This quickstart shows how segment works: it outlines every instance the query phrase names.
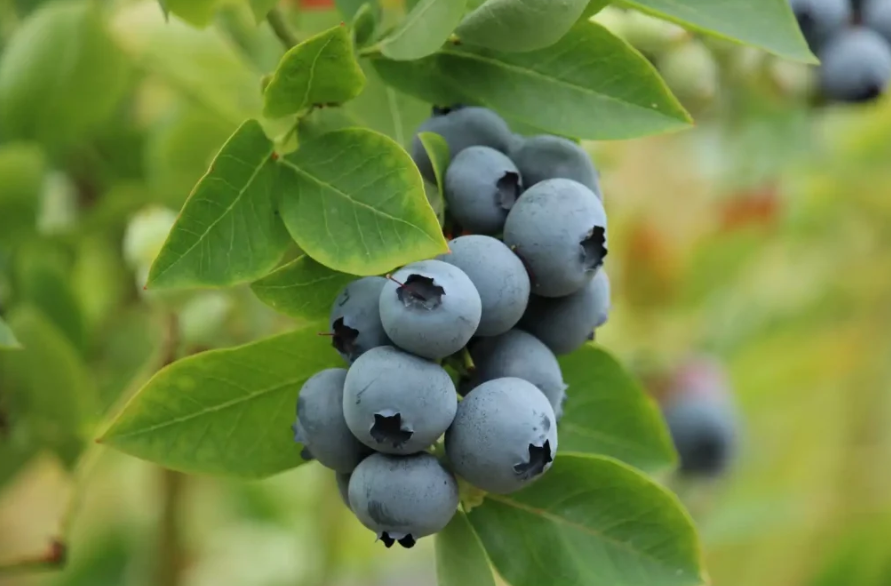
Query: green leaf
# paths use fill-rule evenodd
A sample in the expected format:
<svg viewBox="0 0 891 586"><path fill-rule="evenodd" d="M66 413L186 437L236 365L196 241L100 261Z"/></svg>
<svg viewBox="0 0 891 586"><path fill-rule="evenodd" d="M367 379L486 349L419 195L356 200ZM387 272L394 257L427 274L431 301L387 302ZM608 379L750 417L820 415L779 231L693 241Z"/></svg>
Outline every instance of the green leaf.
<svg viewBox="0 0 891 586"><path fill-rule="evenodd" d="M0 350L7 349L20 349L21 345L8 325L0 317Z"/></svg>
<svg viewBox="0 0 891 586"><path fill-rule="evenodd" d="M354 128L332 132L307 143L280 161L284 169L280 184L282 217L289 231L300 247L315 260L335 270L356 275L378 275L399 266L447 252L448 248L434 213L426 199L421 176L409 155L394 141L374 131Z"/></svg>
<svg viewBox="0 0 891 586"><path fill-rule="evenodd" d="M387 135L406 148L410 145L415 129L430 116L430 108L427 103L398 91L385 84L369 63L362 64L368 81L365 89L359 97L347 104L344 109L357 122L352 126L363 125Z"/></svg>
<svg viewBox="0 0 891 586"><path fill-rule="evenodd" d="M249 0L249 4L253 15L258 24L265 20L270 11L277 5L279 0Z"/></svg>
<svg viewBox="0 0 891 586"><path fill-rule="evenodd" d="M0 59L0 126L7 138L34 140L50 146L65 146L89 136L111 116L124 94L128 78L128 65L125 57L112 41L98 4L87 0L72 0L65 2L51 2L41 7L24 21L15 31Z"/></svg>
<svg viewBox="0 0 891 586"><path fill-rule="evenodd" d="M413 61L397 61L380 58L371 58L371 63L378 75L389 85L409 95L415 96L425 102L440 105L450 105L470 101L470 97L459 88L446 72L440 70L439 54L422 59Z"/></svg>
<svg viewBox="0 0 891 586"><path fill-rule="evenodd" d="M87 334L83 311L74 290L70 249L62 243L45 240L34 240L18 248L14 262L15 289L21 299L42 312L68 340L79 353L85 349Z"/></svg>
<svg viewBox="0 0 891 586"><path fill-rule="evenodd" d="M0 215L0 245L11 247L19 241L36 233L38 205L46 173L46 159L40 148L31 143L9 143L0 147Z"/></svg>
<svg viewBox="0 0 891 586"><path fill-rule="evenodd" d="M354 56L349 31L343 26L335 26L293 47L283 57L264 93L264 115L275 118L298 113L317 104L331 105L346 102L360 94L365 84L365 77Z"/></svg>
<svg viewBox="0 0 891 586"><path fill-rule="evenodd" d="M148 287L228 286L255 279L271 270L277 264L288 245L287 234L277 214L273 200L277 169L272 157L274 147L256 120L247 120L223 147L185 204L164 245L151 267L148 279Z"/></svg>
<svg viewBox="0 0 891 586"><path fill-rule="evenodd" d="M445 528L435 536L435 547L437 582L438 586L496 586L485 552L479 538L463 512L459 511Z"/></svg>
<svg viewBox="0 0 891 586"><path fill-rule="evenodd" d="M580 18L587 20L599 12L611 3L611 0L589 0L589 1Z"/></svg>
<svg viewBox="0 0 891 586"><path fill-rule="evenodd" d="M58 450L69 462L82 445L83 432L97 414L98 399L96 388L89 371L76 350L62 332L39 311L31 305L20 305L8 314L9 325L15 332L23 347L21 351L0 353L0 385L9 396L12 422L27 421L31 437L42 445Z"/></svg>
<svg viewBox="0 0 891 586"><path fill-rule="evenodd" d="M369 0L335 0L334 2L337 8L345 19L349 21L352 21L359 10ZM377 0L372 0L372 4L379 10L379 6Z"/></svg>
<svg viewBox="0 0 891 586"><path fill-rule="evenodd" d="M396 60L413 60L422 58L436 52L450 36L462 17L466 4L466 0L422 0L413 7L395 30L380 41L379 48L386 57Z"/></svg>
<svg viewBox="0 0 891 586"><path fill-rule="evenodd" d="M554 44L575 24L588 4L588 0L565 0L557 3L552 0L488 0L481 6L465 16L455 32L462 42L507 52L520 52L540 49Z"/></svg>
<svg viewBox="0 0 891 586"><path fill-rule="evenodd" d="M623 0L624 4L650 14L720 37L759 47L782 57L808 63L818 63L810 51L793 16L788 0Z"/></svg>
<svg viewBox="0 0 891 586"><path fill-rule="evenodd" d="M376 66L387 81L396 87L435 103L453 103L457 91L469 101L493 108L509 118L558 134L590 139L622 139L681 129L690 123L690 117L667 88L652 65L632 48L600 26L591 22L579 22L557 43L545 49L521 53L502 53L482 48L446 45L434 59L424 61L424 71L419 73L417 65L399 70L391 65Z"/></svg>
<svg viewBox="0 0 891 586"><path fill-rule="evenodd" d="M551 470L530 487L510 495L488 495L483 505L473 509L468 516L495 568L511 586L578 586L699 586L707 582L702 565L700 547L692 521L675 496L640 473L606 457L558 456Z"/></svg>
<svg viewBox="0 0 891 586"><path fill-rule="evenodd" d="M431 132L421 132L418 136L431 162L434 173L440 194L444 196L444 186L445 174L451 160L451 156L448 144L441 135Z"/></svg>
<svg viewBox="0 0 891 586"><path fill-rule="evenodd" d="M212 21L215 14L220 3L220 0L165 0L165 12L174 14L186 22L194 26L204 28Z"/></svg>
<svg viewBox="0 0 891 586"><path fill-rule="evenodd" d="M235 127L248 118L257 118L261 115L262 103L259 87L260 72L255 70L230 40L214 27L197 30L175 19L166 22L151 3L136 3L121 10L115 17L112 30L116 41L138 65L163 79L179 94L184 95L199 105L208 113L216 116Z"/></svg>
<svg viewBox="0 0 891 586"><path fill-rule="evenodd" d="M640 386L611 355L597 347L586 345L572 354L560 358L561 369L568 387L565 413L559 424L559 449L562 454L574 452L585 454L597 454L610 456L647 471L651 472L675 465L676 456L671 440L658 408Z"/></svg>
<svg viewBox="0 0 891 586"><path fill-rule="evenodd" d="M379 6L370 2L365 2L354 15L352 23L353 35L353 41L357 47L363 47L371 40L375 33L378 23L380 10Z"/></svg>
<svg viewBox="0 0 891 586"><path fill-rule="evenodd" d="M279 312L294 318L310 320L326 319L330 311L334 299L340 289L356 278L354 276L334 271L314 261L309 257L304 255L274 271L251 285L252 290L260 300Z"/></svg>
<svg viewBox="0 0 891 586"><path fill-rule="evenodd" d="M155 462L165 467L190 473L203 473L245 478L265 477L301 464L300 447L294 441L291 426L300 389L307 379L322 369L339 366L341 362L325 340L317 335L318 327L309 326L302 329L231 349L209 351L180 360L158 372L127 405L100 440L104 444L134 456Z"/></svg>

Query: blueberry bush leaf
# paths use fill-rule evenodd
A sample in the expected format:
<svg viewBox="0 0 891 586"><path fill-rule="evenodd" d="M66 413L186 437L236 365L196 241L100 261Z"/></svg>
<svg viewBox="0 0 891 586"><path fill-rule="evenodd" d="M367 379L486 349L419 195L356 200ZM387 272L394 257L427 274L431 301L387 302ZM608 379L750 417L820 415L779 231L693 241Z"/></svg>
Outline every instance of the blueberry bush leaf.
<svg viewBox="0 0 891 586"><path fill-rule="evenodd" d="M388 35L379 42L380 51L388 58L396 60L410 60L419 59L437 51L448 38L461 19L466 5L466 0L420 0L408 13L400 24Z"/></svg>
<svg viewBox="0 0 891 586"><path fill-rule="evenodd" d="M304 255L281 267L264 277L252 283L251 288L255 295L263 302L279 312L294 318L309 320L324 319L330 312L333 301L340 289L353 280L354 276L332 270Z"/></svg>
<svg viewBox="0 0 891 586"><path fill-rule="evenodd" d="M13 422L20 421L27 422L33 442L56 451L67 464L73 462L83 444L84 431L97 415L98 397L94 381L84 361L65 335L41 312L32 305L17 305L8 315L9 323L22 345L21 351L0 353L0 386L4 391L4 399L9 401L10 418Z"/></svg>
<svg viewBox="0 0 891 586"><path fill-rule="evenodd" d="M506 53L464 45L447 45L433 57L402 67L393 62L376 66L387 81L399 89L438 104L454 103L457 94L472 102L493 108L507 117L554 133L588 139L622 139L682 129L690 124L690 117L665 85L653 66L636 51L602 27L592 22L579 22L556 44L540 50L520 53Z"/></svg>
<svg viewBox="0 0 891 586"><path fill-rule="evenodd" d="M691 0L622 0L623 4L704 32L731 39L761 48L785 58L810 63L816 63L795 21L787 0Z"/></svg>
<svg viewBox="0 0 891 586"><path fill-rule="evenodd" d="M325 339L317 335L320 325L311 325L301 329L238 347L209 351L180 360L159 371L134 397L113 422L100 441L109 446L134 456L180 471L243 478L261 478L302 464L300 445L294 442L291 426L300 389L306 380L320 370L340 365L340 359Z"/></svg>
<svg viewBox="0 0 891 586"><path fill-rule="evenodd" d="M435 536L435 549L437 582L438 586L496 586L485 552L479 538L463 512L459 511L445 528Z"/></svg>
<svg viewBox="0 0 891 586"><path fill-rule="evenodd" d="M350 128L325 134L303 145L297 151L281 158L282 173L279 185L282 218L295 241L314 260L335 270L356 275L377 275L408 263L432 257L448 250L435 214L427 201L420 173L406 151L395 142L382 134L361 128Z"/></svg>
<svg viewBox="0 0 891 586"><path fill-rule="evenodd" d="M582 584L589 586L700 586L707 582L702 564L700 547L692 521L675 496L642 474L613 459L593 456L559 455L546 475L524 490L508 495L488 494L483 505L474 508L468 516L496 570L511 586L568 586Z"/></svg>
<svg viewBox="0 0 891 586"><path fill-rule="evenodd" d="M352 41L346 26L336 26L306 40L292 48L284 55L264 92L264 115L275 118L304 111L315 105L331 105L346 102L360 94L365 84L365 77L353 54Z"/></svg>
<svg viewBox="0 0 891 586"><path fill-rule="evenodd" d="M278 216L273 199L278 169L273 159L273 146L256 120L249 120L242 125L221 149L207 173L200 181L186 202L163 247L152 265L148 279L148 287L226 286L253 280L275 268L289 242L288 235Z"/></svg>
<svg viewBox="0 0 891 586"><path fill-rule="evenodd" d="M1 317L0 320L0 350L7 349L17 349L21 348L21 344L15 336L12 330Z"/></svg>
<svg viewBox="0 0 891 586"><path fill-rule="evenodd" d="M572 0L557 2L550 0L488 0L465 16L455 32L463 42L501 51L529 51L544 48L557 42L575 23L588 5L588 0Z"/></svg>
<svg viewBox="0 0 891 586"><path fill-rule="evenodd" d="M431 164L440 194L444 196L444 187L445 173L451 159L448 144L441 135L431 132L421 132L418 136L431 162Z"/></svg>
<svg viewBox="0 0 891 586"><path fill-rule="evenodd" d="M607 455L649 472L659 471L675 464L676 456L667 429L656 405L635 380L613 357L601 348L587 345L569 355L560 358L561 369L568 387L565 413L559 424L560 453L574 453Z"/></svg>

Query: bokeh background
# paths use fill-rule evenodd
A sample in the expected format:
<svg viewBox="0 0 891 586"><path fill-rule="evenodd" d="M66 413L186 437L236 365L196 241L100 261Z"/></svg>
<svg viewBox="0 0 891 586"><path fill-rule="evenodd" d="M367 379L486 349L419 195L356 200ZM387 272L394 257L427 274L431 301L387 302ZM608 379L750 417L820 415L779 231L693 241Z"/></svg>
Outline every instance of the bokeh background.
<svg viewBox="0 0 891 586"><path fill-rule="evenodd" d="M698 119L695 130L633 141L587 144L602 174L611 227L613 314L597 339L653 387L692 354L715 355L727 370L742 421L742 448L728 475L707 482L661 478L679 492L699 525L711 580L718 586L886 586L891 584L891 150L891 101L853 107L825 106L807 96L809 69L731 44L694 38L681 30L661 30L654 48L670 84ZM189 352L242 343L293 326L257 302L247 289L192 293L171 302L141 290L145 266L129 239L176 212L222 142L243 118L259 109L261 76L275 68L282 49L267 25L256 26L244 2L221 0L209 28L197 30L173 18L166 24L155 1L95 0L104 19L75 30L44 31L59 38L53 53L29 65L56 71L58 86L46 85L40 123L0 129L0 308L27 303L39 310L33 340L87 364L83 380L65 382L41 353L20 357L43 387L76 383L96 392L104 409L115 409L163 363L167 325L159 306L178 302L183 333L178 351ZM64 533L70 556L65 570L1 577L9 585L96 586L203 585L299 586L435 584L432 540L424 540L414 550L384 550L342 506L332 476L313 464L256 484L183 476L91 444L78 465L64 449L33 454L18 449L29 429L0 419L0 564L44 554L55 536ZM341 16L318 1L282 4L301 37L338 22ZM0 0L0 53L41 4L40 0ZM372 84L353 115L384 132L393 130ZM426 105L400 96L404 139L428 112ZM72 71L65 59L78 47L100 56L90 68ZM616 12L597 17L620 28ZM392 1L386 12L398 18L400 2Z"/></svg>

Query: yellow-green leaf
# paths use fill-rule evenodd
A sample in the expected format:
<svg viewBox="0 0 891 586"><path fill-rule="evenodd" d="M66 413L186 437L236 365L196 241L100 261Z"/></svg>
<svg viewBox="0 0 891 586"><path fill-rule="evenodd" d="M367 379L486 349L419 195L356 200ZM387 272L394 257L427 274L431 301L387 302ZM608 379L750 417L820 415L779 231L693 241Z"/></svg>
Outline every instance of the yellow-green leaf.
<svg viewBox="0 0 891 586"><path fill-rule="evenodd" d="M314 105L331 105L346 102L360 94L365 84L365 77L353 54L352 42L346 27L341 24L308 39L292 48L285 54L264 92L264 115L275 118L304 111Z"/></svg>

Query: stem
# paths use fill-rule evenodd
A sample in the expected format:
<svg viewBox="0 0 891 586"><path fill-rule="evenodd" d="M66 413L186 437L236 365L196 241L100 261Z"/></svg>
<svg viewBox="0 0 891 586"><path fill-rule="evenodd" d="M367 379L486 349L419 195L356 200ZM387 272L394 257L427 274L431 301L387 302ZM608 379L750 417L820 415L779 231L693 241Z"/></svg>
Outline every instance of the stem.
<svg viewBox="0 0 891 586"><path fill-rule="evenodd" d="M298 39L288 25L280 8L274 7L266 17L273 31L287 50L298 44Z"/></svg>
<svg viewBox="0 0 891 586"><path fill-rule="evenodd" d="M183 553L184 548L180 523L182 504L183 487L185 478L181 473L165 469L161 469L162 495L162 514L160 527L158 532L157 559L157 572L156 583L160 586L178 586L182 585Z"/></svg>

